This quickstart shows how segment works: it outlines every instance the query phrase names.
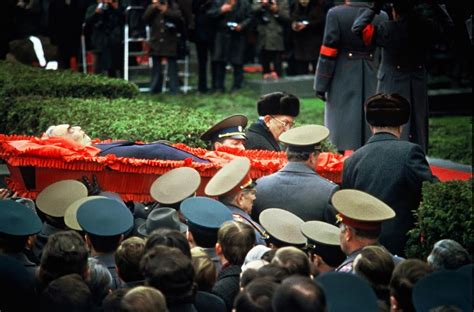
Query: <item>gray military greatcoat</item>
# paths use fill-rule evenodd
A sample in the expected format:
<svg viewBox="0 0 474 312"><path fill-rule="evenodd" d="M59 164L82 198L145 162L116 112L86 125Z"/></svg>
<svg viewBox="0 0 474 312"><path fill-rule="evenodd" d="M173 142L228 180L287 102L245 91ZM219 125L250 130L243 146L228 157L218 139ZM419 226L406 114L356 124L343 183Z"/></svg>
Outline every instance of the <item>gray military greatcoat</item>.
<svg viewBox="0 0 474 312"><path fill-rule="evenodd" d="M329 140L336 145L339 150L354 150L363 145L370 136L370 130L365 120L364 113L364 104L367 98L375 94L376 88L376 75L379 63L379 53L375 50L375 46L366 46L362 40L351 31L352 25L357 16L360 9L368 9L369 4L360 2L346 1L346 5L341 5L331 8L327 14L324 36L317 67L314 87L316 92L326 92L327 101L325 107L325 114L324 118L325 124L330 130ZM387 15L383 13L374 19L375 24L387 19Z"/></svg>

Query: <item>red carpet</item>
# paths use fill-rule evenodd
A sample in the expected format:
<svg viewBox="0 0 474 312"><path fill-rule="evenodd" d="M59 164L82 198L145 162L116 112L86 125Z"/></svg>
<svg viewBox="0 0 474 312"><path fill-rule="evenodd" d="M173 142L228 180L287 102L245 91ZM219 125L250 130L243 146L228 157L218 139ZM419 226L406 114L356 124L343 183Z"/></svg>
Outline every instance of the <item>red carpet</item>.
<svg viewBox="0 0 474 312"><path fill-rule="evenodd" d="M449 169L431 165L431 169L434 175L436 175L442 182L446 181L457 180L467 180L472 177L472 173L465 172L457 170Z"/></svg>

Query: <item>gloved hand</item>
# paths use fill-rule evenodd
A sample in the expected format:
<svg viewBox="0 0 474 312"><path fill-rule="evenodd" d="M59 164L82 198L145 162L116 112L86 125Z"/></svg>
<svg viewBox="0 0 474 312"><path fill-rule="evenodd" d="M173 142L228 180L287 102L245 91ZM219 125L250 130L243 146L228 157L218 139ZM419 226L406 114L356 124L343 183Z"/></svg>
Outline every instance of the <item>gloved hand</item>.
<svg viewBox="0 0 474 312"><path fill-rule="evenodd" d="M316 91L316 97L320 99L325 102L326 102L326 98L325 93L326 92Z"/></svg>
<svg viewBox="0 0 474 312"><path fill-rule="evenodd" d="M88 191L88 196L98 195L101 191L101 190L96 177L97 176L93 175L93 179L92 184L89 180L87 176L83 176L80 181L81 182L85 185Z"/></svg>

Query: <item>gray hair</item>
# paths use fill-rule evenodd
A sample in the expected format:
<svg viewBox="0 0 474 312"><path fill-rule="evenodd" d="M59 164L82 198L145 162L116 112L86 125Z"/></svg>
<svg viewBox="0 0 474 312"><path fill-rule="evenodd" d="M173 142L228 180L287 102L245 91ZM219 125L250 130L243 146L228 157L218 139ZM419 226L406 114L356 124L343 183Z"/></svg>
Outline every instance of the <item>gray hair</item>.
<svg viewBox="0 0 474 312"><path fill-rule="evenodd" d="M443 270L455 270L467 264L471 263L471 259L469 253L462 245L455 241L450 239L443 239L435 243L433 248L430 254L427 259L428 263L434 271Z"/></svg>
<svg viewBox="0 0 474 312"><path fill-rule="evenodd" d="M44 134L49 137L53 136L53 132L56 126L57 125L51 125L53 126L49 126L47 130L46 130Z"/></svg>
<svg viewBox="0 0 474 312"><path fill-rule="evenodd" d="M94 258L88 258L88 263L90 274L86 281L92 293L94 302L101 303L105 297L109 294L110 288L111 290L113 286L112 281L112 276L107 267L98 260Z"/></svg>

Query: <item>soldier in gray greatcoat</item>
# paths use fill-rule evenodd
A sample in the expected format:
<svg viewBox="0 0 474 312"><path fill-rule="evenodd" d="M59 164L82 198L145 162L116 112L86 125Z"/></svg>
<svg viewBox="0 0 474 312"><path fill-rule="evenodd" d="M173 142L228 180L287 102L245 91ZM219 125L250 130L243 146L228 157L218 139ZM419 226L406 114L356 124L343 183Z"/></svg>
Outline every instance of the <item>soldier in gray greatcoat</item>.
<svg viewBox="0 0 474 312"><path fill-rule="evenodd" d="M383 92L388 94L397 93L403 96L411 103L411 114L410 119L406 125L402 134L403 139L419 144L426 154L428 147L428 100L427 73L425 65L428 51L435 39L453 27L453 22L445 10L439 5L425 5L429 7L423 9L431 14L420 14L420 6L417 10L411 1L394 1L393 8L394 20L388 21L378 24L372 21L378 17L380 2L370 10L364 11L355 21L352 28L353 32L364 39L364 43L368 45L374 44L382 48L382 59L377 76L378 81L377 92Z"/></svg>
<svg viewBox="0 0 474 312"><path fill-rule="evenodd" d="M344 5L340 5L332 8L327 12L324 36L315 76L314 88L319 98L326 99L324 122L331 132L329 139L340 151L347 150L355 150L364 144L371 134L364 117L364 104L366 99L374 94L376 89L376 72L380 61L374 45L366 46L361 39L351 32L351 27L360 9L369 9L369 4L364 1L352 1L346 0ZM377 24L388 18L384 12L373 21Z"/></svg>

